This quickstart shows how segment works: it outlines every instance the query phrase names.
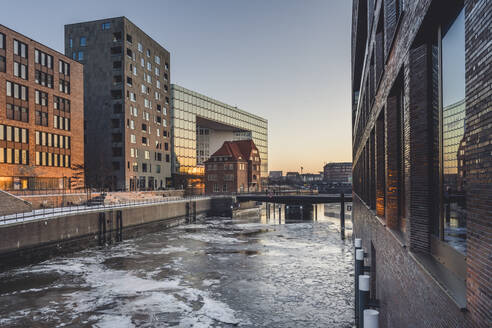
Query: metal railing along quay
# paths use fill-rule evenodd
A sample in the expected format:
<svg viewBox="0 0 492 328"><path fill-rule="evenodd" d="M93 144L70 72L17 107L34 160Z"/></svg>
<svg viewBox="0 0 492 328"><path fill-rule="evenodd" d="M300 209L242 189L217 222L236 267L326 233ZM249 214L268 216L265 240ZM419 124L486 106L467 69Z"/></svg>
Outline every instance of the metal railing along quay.
<svg viewBox="0 0 492 328"><path fill-rule="evenodd" d="M32 220L53 218L70 214L80 213L95 212L102 210L115 208L136 207L146 205L166 203L177 202L186 202L196 200L209 199L212 197L206 196L201 196L179 197L167 197L163 199L152 199L140 201L136 201L120 202L112 204L107 204L89 205L85 204L81 205L72 205L61 207L46 208L34 210L29 212L24 212L8 215L0 216L0 225L23 222Z"/></svg>

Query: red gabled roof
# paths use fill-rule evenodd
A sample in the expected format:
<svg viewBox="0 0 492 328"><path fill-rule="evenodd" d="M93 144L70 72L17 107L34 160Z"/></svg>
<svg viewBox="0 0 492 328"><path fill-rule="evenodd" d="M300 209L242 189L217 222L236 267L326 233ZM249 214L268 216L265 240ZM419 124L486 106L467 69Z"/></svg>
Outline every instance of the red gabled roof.
<svg viewBox="0 0 492 328"><path fill-rule="evenodd" d="M211 157L224 156L230 156L232 160L248 161L250 157L251 153L253 149L257 149L253 141L251 140L243 140L239 141L225 141L221 147L217 151L211 155Z"/></svg>
<svg viewBox="0 0 492 328"><path fill-rule="evenodd" d="M249 160L252 152L254 150L258 150L256 146L253 141L254 140L241 140L239 141L235 141L241 152L246 160Z"/></svg>

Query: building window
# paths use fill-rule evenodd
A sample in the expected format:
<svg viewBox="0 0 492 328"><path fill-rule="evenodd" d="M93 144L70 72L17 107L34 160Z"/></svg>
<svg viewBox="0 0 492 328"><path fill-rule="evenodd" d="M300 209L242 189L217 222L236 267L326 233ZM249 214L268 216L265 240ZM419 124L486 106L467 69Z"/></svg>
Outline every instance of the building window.
<svg viewBox="0 0 492 328"><path fill-rule="evenodd" d="M143 51L143 47L141 43L139 41L137 46L138 50L138 51L142 53Z"/></svg>
<svg viewBox="0 0 492 328"><path fill-rule="evenodd" d="M28 68L27 70L27 65L14 61L13 72L14 72L14 76L19 77L25 80L27 80L27 74Z"/></svg>
<svg viewBox="0 0 492 328"><path fill-rule="evenodd" d="M21 56L19 57L27 58L28 56L28 47L26 44L14 39L14 55Z"/></svg>
<svg viewBox="0 0 492 328"><path fill-rule="evenodd" d="M87 46L87 41L86 37L80 37L80 46Z"/></svg>
<svg viewBox="0 0 492 328"><path fill-rule="evenodd" d="M37 125L44 126L48 126L48 114L49 113L36 110L35 113L35 124Z"/></svg>
<svg viewBox="0 0 492 328"><path fill-rule="evenodd" d="M61 60L59 60L59 73L69 76L70 74L70 65L67 63Z"/></svg>
<svg viewBox="0 0 492 328"><path fill-rule="evenodd" d="M122 97L122 90L118 89L119 90L111 90L111 95L112 99L121 99Z"/></svg>
<svg viewBox="0 0 492 328"><path fill-rule="evenodd" d="M116 47L111 47L110 51L111 55L120 55L122 52L122 47L120 46L114 46ZM127 50L130 50L130 58L131 56L131 50L129 49Z"/></svg>
<svg viewBox="0 0 492 328"><path fill-rule="evenodd" d="M35 90L35 103L42 106L48 106L48 94L44 92L37 90Z"/></svg>
<svg viewBox="0 0 492 328"><path fill-rule="evenodd" d="M27 108L20 106L7 103L6 106L6 117L7 119L19 121L24 122L28 122L29 120L29 112L28 108Z"/></svg>
<svg viewBox="0 0 492 328"><path fill-rule="evenodd" d="M53 96L53 108L56 110L69 113L70 111L70 100L62 98L57 96Z"/></svg>
<svg viewBox="0 0 492 328"><path fill-rule="evenodd" d="M6 58L4 56L0 56L0 72L6 72Z"/></svg>
<svg viewBox="0 0 492 328"><path fill-rule="evenodd" d="M442 83L440 111L441 125L440 164L443 175L439 181L442 181L441 191L443 202L441 206L439 228L440 239L464 255L466 255L467 244L466 240L467 224L465 183L466 175L466 164L464 160L464 150L466 145L465 130L465 35L464 10L462 10L446 32L442 34L441 59L441 77Z"/></svg>
<svg viewBox="0 0 492 328"><path fill-rule="evenodd" d="M71 82L60 79L59 82L59 91L63 93L70 94L70 83Z"/></svg>
<svg viewBox="0 0 492 328"><path fill-rule="evenodd" d="M53 88L53 75L37 70L35 70L35 81L36 83L49 88Z"/></svg>
<svg viewBox="0 0 492 328"><path fill-rule="evenodd" d="M111 27L111 23L109 22L105 22L107 23L102 23L102 30L109 30Z"/></svg>
<svg viewBox="0 0 492 328"><path fill-rule="evenodd" d="M129 34L127 34L126 37L127 42L132 43L132 36Z"/></svg>
<svg viewBox="0 0 492 328"><path fill-rule="evenodd" d="M151 56L150 49L147 49L146 52L147 57L150 57Z"/></svg>
<svg viewBox="0 0 492 328"><path fill-rule="evenodd" d="M35 49L35 63L48 68L53 69L53 56L47 54L37 49Z"/></svg>
<svg viewBox="0 0 492 328"><path fill-rule="evenodd" d="M1 33L0 34L0 49L5 49L6 39L5 34Z"/></svg>
<svg viewBox="0 0 492 328"><path fill-rule="evenodd" d="M83 51L79 51L78 53L77 60L80 61L84 60L84 53Z"/></svg>
<svg viewBox="0 0 492 328"><path fill-rule="evenodd" d="M20 99L26 101L28 100L28 89L26 86L20 85L16 83L8 81L6 81L6 93L7 97L12 97L18 99Z"/></svg>

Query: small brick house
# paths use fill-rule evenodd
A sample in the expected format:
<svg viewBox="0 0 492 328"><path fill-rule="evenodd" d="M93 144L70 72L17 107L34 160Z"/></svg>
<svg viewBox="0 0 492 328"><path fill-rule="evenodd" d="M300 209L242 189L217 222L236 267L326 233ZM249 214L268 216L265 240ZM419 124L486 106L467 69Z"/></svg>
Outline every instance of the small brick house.
<svg viewBox="0 0 492 328"><path fill-rule="evenodd" d="M226 141L205 163L205 190L206 194L220 193L243 192L260 191L260 164L261 162L257 148L252 140L243 140L239 141Z"/></svg>

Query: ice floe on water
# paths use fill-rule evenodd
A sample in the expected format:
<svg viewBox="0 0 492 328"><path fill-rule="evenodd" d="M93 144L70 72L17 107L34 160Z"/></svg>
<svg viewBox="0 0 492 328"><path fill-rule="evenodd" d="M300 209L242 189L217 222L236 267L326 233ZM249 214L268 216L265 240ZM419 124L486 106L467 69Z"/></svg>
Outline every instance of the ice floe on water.
<svg viewBox="0 0 492 328"><path fill-rule="evenodd" d="M30 327L40 323L49 327L171 327L301 327L350 327L352 318L352 277L348 274L352 267L351 248L339 239L338 233L331 225L318 222L303 222L285 225L262 224L259 219L241 219L219 218L205 218L197 223L160 231L116 244L93 248L53 259L34 265L0 273L0 327Z"/></svg>
<svg viewBox="0 0 492 328"><path fill-rule="evenodd" d="M215 235L213 235L202 233L191 233L189 234L183 235L182 238L189 239L191 239L207 243L226 244L230 244L241 243L246 242L246 241L231 237L227 237L219 234Z"/></svg>

